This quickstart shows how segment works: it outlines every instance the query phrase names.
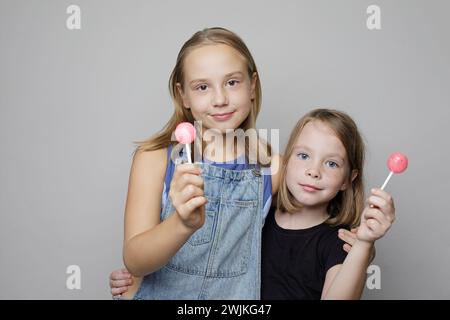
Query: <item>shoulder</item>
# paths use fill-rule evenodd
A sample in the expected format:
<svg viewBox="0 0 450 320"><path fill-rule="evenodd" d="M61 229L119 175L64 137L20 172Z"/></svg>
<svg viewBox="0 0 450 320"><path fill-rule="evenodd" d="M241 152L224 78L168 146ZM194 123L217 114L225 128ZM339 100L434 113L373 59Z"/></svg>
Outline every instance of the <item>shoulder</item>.
<svg viewBox="0 0 450 320"><path fill-rule="evenodd" d="M155 150L147 151L138 151L134 154L132 164L133 171L138 171L143 174L148 173L153 173L160 171L164 172L167 165L167 148L163 148Z"/></svg>
<svg viewBox="0 0 450 320"><path fill-rule="evenodd" d="M166 170L167 162L167 148L163 148L155 150L147 151L136 151L133 156L130 175L130 184L135 185L139 185L141 190L145 190L159 184L154 182L163 182Z"/></svg>
<svg viewBox="0 0 450 320"><path fill-rule="evenodd" d="M283 159L282 155L280 154L276 154L272 155L271 163L271 167L272 187L272 194L274 194L278 192L279 184L280 184L281 166Z"/></svg>
<svg viewBox="0 0 450 320"><path fill-rule="evenodd" d="M167 164L167 148L149 151L137 151L133 156L133 160L129 179L128 190L125 212L125 240L131 239L132 237L153 227L159 223L159 214L161 203L161 195L163 190L166 162Z"/></svg>

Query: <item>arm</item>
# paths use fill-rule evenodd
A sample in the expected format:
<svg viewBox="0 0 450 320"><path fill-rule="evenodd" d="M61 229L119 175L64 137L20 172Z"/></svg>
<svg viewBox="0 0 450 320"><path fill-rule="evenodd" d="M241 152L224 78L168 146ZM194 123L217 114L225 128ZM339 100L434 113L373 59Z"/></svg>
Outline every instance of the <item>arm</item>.
<svg viewBox="0 0 450 320"><path fill-rule="evenodd" d="M373 243L365 242L357 240L352 247L343 264L336 265L328 270L326 275L325 282L322 293L322 299L360 299L364 288L366 276L366 271L369 264L371 251L373 247Z"/></svg>
<svg viewBox="0 0 450 320"><path fill-rule="evenodd" d="M350 252L352 247L355 243L357 239L356 235L358 230L358 226L357 228L352 228L351 231L344 229L339 229L338 237L342 240L346 242L343 246L344 252L345 250L348 254ZM376 255L376 249L375 245L372 247L370 259L369 263L372 263Z"/></svg>
<svg viewBox="0 0 450 320"><path fill-rule="evenodd" d="M193 233L203 224L204 218L196 209L206 203L201 187L203 180L198 176L200 171L197 167L188 164L177 166L171 184L170 196L177 214L172 214L161 223L160 218L161 197L163 189L166 166L166 149L135 153L130 175L125 213L125 233L123 249L123 259L126 267L132 275L139 277L153 272L165 265L168 261L181 247Z"/></svg>
<svg viewBox="0 0 450 320"><path fill-rule="evenodd" d="M391 226L395 219L395 211L392 197L387 193L380 189L372 189L372 196L367 200L370 206L365 209L362 215L362 220L357 232L357 238L343 264L334 266L327 271L325 282L322 293L322 299L359 299L363 291L367 268L371 260L372 252L375 249L373 245L376 240L384 236Z"/></svg>

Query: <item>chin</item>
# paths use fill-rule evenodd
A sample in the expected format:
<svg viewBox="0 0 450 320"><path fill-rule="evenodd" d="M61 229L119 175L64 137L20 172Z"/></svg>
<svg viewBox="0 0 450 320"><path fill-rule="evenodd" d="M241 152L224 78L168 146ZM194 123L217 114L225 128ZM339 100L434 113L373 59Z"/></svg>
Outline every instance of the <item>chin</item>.
<svg viewBox="0 0 450 320"><path fill-rule="evenodd" d="M296 200L300 203L305 206L312 207L321 205L327 202L328 201L324 201L324 199L315 197L315 198L308 195L300 194L295 196Z"/></svg>

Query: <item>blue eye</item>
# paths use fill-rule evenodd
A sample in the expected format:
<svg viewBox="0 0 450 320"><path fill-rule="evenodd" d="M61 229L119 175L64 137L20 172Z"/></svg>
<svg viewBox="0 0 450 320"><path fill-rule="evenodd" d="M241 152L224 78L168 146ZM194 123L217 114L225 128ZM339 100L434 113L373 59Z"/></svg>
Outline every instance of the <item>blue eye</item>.
<svg viewBox="0 0 450 320"><path fill-rule="evenodd" d="M336 162L332 161L328 161L325 163L329 166L327 167L334 168L338 168L339 166Z"/></svg>
<svg viewBox="0 0 450 320"><path fill-rule="evenodd" d="M302 160L307 160L309 157L307 154L303 153L298 153L297 156Z"/></svg>

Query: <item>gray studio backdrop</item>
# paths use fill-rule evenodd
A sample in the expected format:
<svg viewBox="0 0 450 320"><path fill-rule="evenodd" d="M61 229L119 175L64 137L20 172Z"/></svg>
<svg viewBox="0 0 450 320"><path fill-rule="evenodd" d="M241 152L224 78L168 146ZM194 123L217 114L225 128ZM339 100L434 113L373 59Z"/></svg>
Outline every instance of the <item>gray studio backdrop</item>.
<svg viewBox="0 0 450 320"><path fill-rule="evenodd" d="M396 199L397 220L387 236L377 242L377 256L374 263L381 270L381 289L365 289L365 299L450 299L449 215L449 175L450 66L449 1L443 1L235 1L56 1L0 0L0 144L1 149L0 192L0 299L109 299L108 273L122 266L123 213L134 141L146 138L162 127L173 110L167 88L168 78L182 43L196 31L205 27L223 26L236 32L246 41L258 65L263 88L263 104L257 127L280 129L280 144L284 147L290 130L303 113L315 107L334 107L348 112L358 123L368 145L366 187L379 186L387 176L386 159L392 151L403 151L411 158L408 172L393 177L387 187ZM366 8L373 3L381 8L381 30L368 30ZM68 30L66 9L73 3L81 8L81 29ZM81 289L69 290L66 285L70 265L79 265L81 272Z"/></svg>

